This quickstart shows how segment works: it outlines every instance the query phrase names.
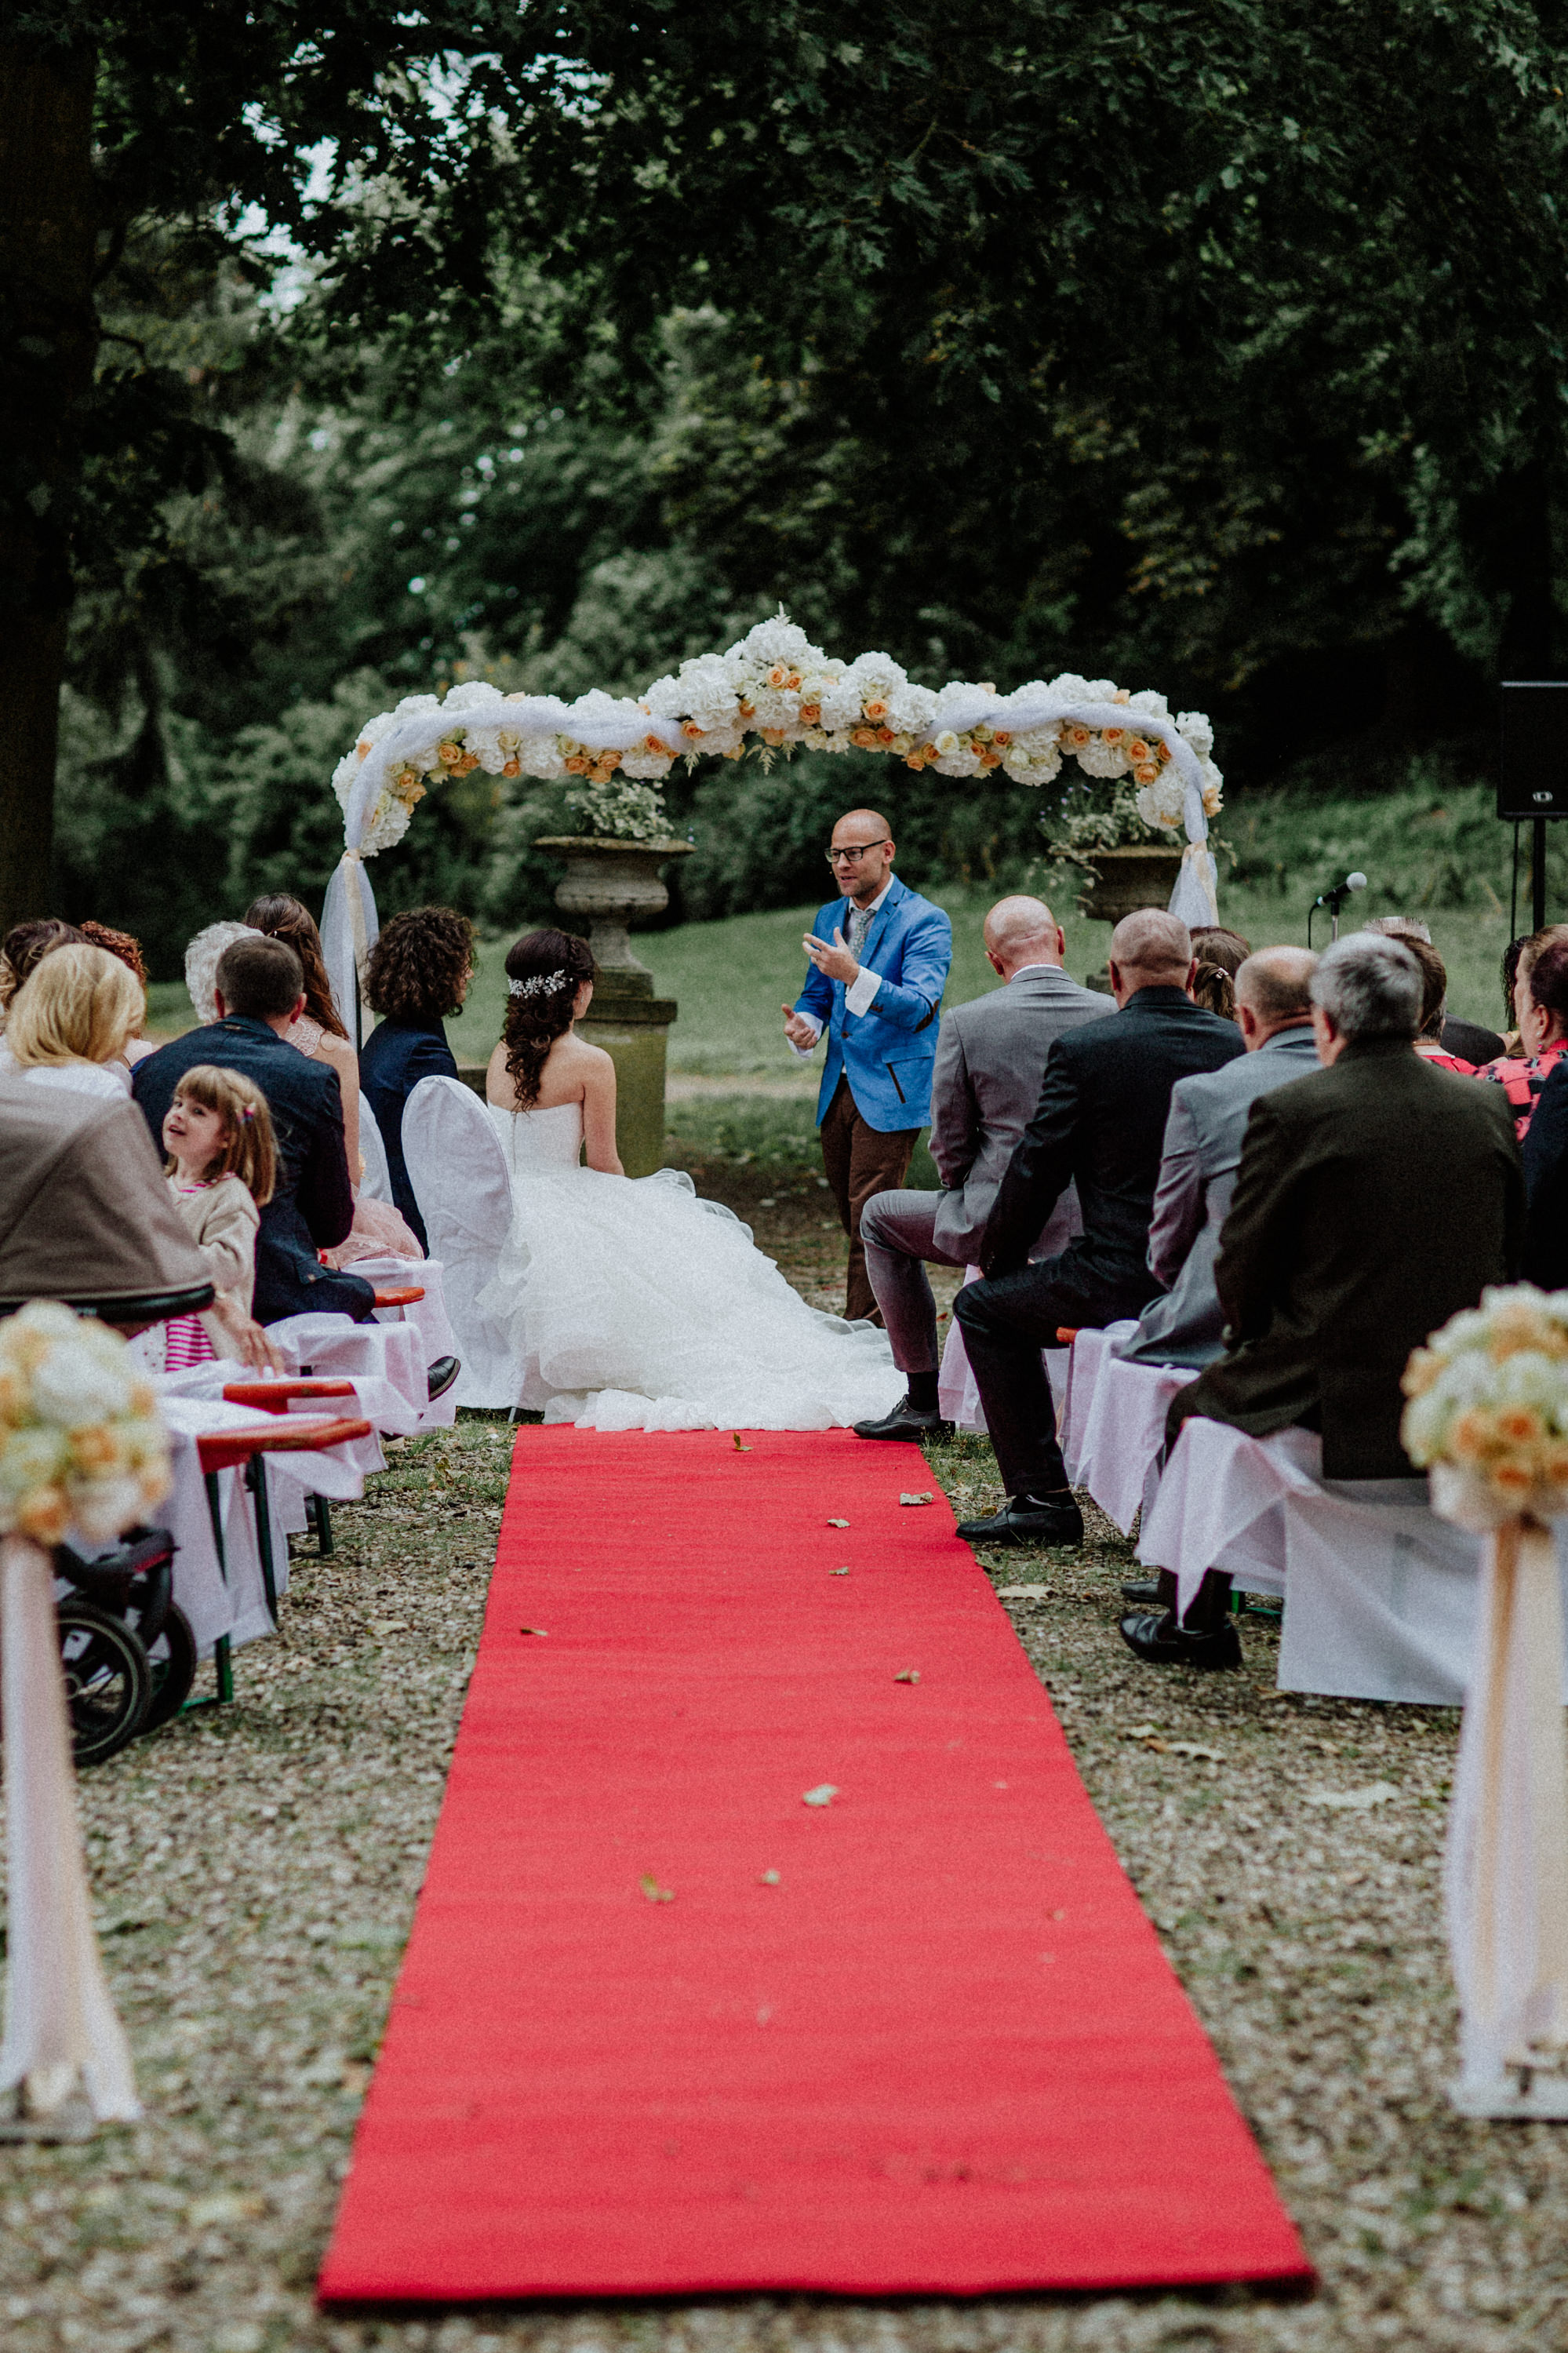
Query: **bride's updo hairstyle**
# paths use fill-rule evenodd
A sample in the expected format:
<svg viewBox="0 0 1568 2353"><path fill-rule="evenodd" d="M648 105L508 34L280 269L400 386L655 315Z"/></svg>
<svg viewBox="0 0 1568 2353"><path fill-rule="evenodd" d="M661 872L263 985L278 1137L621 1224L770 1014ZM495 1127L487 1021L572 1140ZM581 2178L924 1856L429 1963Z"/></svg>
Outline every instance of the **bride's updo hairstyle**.
<svg viewBox="0 0 1568 2353"><path fill-rule="evenodd" d="M509 1004L503 1029L507 1068L514 1084L519 1108L527 1109L536 1103L543 1066L552 1043L570 1027L577 990L595 976L593 954L585 941L552 927L524 934L510 950L504 962L509 986Z"/></svg>

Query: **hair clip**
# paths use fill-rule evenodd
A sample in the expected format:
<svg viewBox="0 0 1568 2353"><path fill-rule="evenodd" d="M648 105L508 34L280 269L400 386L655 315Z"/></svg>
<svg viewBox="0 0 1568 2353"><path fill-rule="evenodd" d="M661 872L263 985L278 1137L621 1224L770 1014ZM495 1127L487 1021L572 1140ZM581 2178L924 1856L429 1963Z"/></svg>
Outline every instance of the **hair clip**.
<svg viewBox="0 0 1568 2353"><path fill-rule="evenodd" d="M559 968L552 973L534 976L525 979L509 978L509 996L515 997L526 997L551 992L570 977L566 968Z"/></svg>

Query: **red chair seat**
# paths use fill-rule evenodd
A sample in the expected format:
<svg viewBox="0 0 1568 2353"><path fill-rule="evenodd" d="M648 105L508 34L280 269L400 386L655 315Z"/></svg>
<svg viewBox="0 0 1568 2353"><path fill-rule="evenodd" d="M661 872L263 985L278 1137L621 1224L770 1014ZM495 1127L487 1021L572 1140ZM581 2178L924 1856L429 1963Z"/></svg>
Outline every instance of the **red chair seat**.
<svg viewBox="0 0 1568 2353"><path fill-rule="evenodd" d="M265 1427L203 1433L197 1439L198 1460L204 1475L242 1465L258 1454L276 1451L324 1451L342 1443L371 1435L372 1425L367 1419L342 1418L332 1419L289 1417Z"/></svg>
<svg viewBox="0 0 1568 2353"><path fill-rule="evenodd" d="M350 1397L355 1394L352 1380L319 1379L237 1381L225 1385L222 1394L225 1400L277 1414L287 1413L291 1400Z"/></svg>
<svg viewBox="0 0 1568 2353"><path fill-rule="evenodd" d="M374 1303L377 1309L406 1306L423 1300L426 1293L422 1285L386 1289L377 1288L374 1293Z"/></svg>

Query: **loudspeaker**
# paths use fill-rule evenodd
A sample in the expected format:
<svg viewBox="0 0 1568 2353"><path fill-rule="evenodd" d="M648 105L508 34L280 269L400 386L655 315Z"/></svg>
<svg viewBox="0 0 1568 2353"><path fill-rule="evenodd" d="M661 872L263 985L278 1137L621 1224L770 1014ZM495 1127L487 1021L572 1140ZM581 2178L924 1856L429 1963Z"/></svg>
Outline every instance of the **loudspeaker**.
<svg viewBox="0 0 1568 2353"><path fill-rule="evenodd" d="M1568 817L1568 681L1505 681L1501 688L1501 754L1498 798L1498 818L1510 820Z"/></svg>

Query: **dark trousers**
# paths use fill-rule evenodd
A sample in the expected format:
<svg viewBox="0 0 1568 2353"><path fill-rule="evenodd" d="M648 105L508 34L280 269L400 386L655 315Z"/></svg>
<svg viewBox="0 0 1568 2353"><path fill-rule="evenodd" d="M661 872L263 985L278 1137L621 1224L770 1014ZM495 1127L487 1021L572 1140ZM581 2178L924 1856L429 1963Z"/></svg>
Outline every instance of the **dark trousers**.
<svg viewBox="0 0 1568 2353"><path fill-rule="evenodd" d="M819 1129L824 1169L849 1244L845 1315L848 1320L881 1320L868 1271L860 1233L860 1218L866 1203L876 1194L902 1187L920 1128L882 1132L868 1125L855 1102L847 1078L842 1076Z"/></svg>
<svg viewBox="0 0 1568 2353"><path fill-rule="evenodd" d="M1059 1257L965 1286L956 1295L953 1311L963 1333L1005 1489L1010 1496L1055 1494L1068 1486L1065 1464L1056 1433L1056 1415L1050 1382L1039 1352L1056 1345L1059 1328L1098 1327L1140 1312L1152 1286L1150 1277L1131 1271L1124 1290L1086 1279L1086 1271Z"/></svg>

